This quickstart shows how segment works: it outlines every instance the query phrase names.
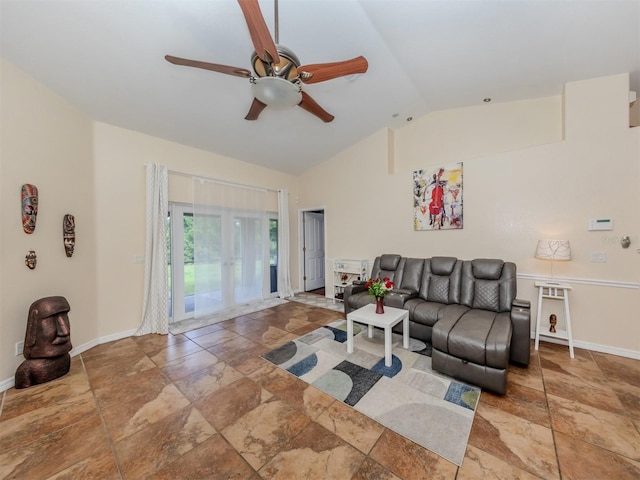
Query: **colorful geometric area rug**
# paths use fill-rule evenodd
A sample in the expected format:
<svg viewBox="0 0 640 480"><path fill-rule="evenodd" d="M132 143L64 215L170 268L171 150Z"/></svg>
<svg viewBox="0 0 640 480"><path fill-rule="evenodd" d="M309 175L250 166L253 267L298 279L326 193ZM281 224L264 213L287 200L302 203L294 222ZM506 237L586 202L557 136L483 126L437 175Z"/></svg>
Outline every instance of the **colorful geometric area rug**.
<svg viewBox="0 0 640 480"><path fill-rule="evenodd" d="M367 326L354 323L354 353L346 353L346 320L341 319L318 329L263 355L265 359L349 405L388 428L460 466L463 459L481 389L458 381L433 371L431 367L431 345L412 338L408 350L402 348L402 335L392 334L392 367L386 367L384 363L384 331L376 328L371 339L367 336Z"/></svg>

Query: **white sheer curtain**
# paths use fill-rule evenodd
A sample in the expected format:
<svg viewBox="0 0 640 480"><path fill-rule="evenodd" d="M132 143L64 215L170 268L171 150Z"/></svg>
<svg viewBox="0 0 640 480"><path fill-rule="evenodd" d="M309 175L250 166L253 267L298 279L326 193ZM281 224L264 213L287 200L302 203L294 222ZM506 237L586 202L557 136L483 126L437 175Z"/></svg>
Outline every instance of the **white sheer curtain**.
<svg viewBox="0 0 640 480"><path fill-rule="evenodd" d="M167 254L166 231L168 207L168 175L167 168L158 164L146 164L146 238L144 288L142 322L135 335L142 335L151 333L168 334L168 311Z"/></svg>
<svg viewBox="0 0 640 480"><path fill-rule="evenodd" d="M196 318L208 315L240 305L262 300L268 290L268 248L268 221L266 209L266 190L195 177L193 181L194 204L193 209L194 288L194 314Z"/></svg>
<svg viewBox="0 0 640 480"><path fill-rule="evenodd" d="M289 214L288 201L288 191L284 189L278 191L278 279L277 283L278 287L278 297L285 298L295 295L291 286L290 273Z"/></svg>

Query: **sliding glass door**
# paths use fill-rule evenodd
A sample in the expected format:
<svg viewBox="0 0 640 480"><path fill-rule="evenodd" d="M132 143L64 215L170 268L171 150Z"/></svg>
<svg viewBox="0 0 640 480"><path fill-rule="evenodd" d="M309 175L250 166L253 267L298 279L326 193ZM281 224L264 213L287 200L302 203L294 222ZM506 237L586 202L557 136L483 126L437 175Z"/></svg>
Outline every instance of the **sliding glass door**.
<svg viewBox="0 0 640 480"><path fill-rule="evenodd" d="M220 212L209 211L201 213L193 216L193 308L194 316L200 316L214 313L221 310L225 307L225 281L229 273L227 269L229 254L229 242L222 240L229 237L229 231L230 227L228 218Z"/></svg>
<svg viewBox="0 0 640 480"><path fill-rule="evenodd" d="M277 259L270 252L277 249L277 243L273 245L274 230L277 235L277 223L270 222L265 215L244 209L221 208L196 206L181 204L170 204L171 251L170 256L170 280L171 284L170 315L173 322L195 317L201 317L268 297L273 288L271 284L271 269L277 266Z"/></svg>
<svg viewBox="0 0 640 480"><path fill-rule="evenodd" d="M169 223L169 240L168 244L169 252L169 290L170 294L169 305L169 318L174 322L193 317L194 305L193 219L191 205L170 204Z"/></svg>

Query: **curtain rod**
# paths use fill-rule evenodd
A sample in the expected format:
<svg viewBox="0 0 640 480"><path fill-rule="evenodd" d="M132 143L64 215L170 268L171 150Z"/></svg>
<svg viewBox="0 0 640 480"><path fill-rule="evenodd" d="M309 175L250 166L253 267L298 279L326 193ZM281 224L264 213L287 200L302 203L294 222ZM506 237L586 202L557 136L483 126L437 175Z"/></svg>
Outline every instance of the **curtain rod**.
<svg viewBox="0 0 640 480"><path fill-rule="evenodd" d="M168 169L168 173L202 180L207 181L234 186L246 188L256 189L270 191L278 193L281 189L276 189L265 187L261 187L222 180L213 178L205 177L200 175L196 175L184 172Z"/></svg>

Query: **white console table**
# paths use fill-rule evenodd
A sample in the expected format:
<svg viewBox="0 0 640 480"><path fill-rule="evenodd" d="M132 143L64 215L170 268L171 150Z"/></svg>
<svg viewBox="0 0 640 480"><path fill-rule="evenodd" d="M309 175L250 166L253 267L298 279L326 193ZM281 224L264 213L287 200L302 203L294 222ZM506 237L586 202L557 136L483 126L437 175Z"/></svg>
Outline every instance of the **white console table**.
<svg viewBox="0 0 640 480"><path fill-rule="evenodd" d="M561 283L543 282L535 282L535 285L538 289L538 297L535 342L535 350L538 350L539 342L541 336L566 340L568 341L570 357L574 359L574 352L569 302L568 293L572 289L571 285ZM566 330L558 328L554 334L548 330L542 331L541 328L542 304L544 299L562 300L564 304Z"/></svg>

